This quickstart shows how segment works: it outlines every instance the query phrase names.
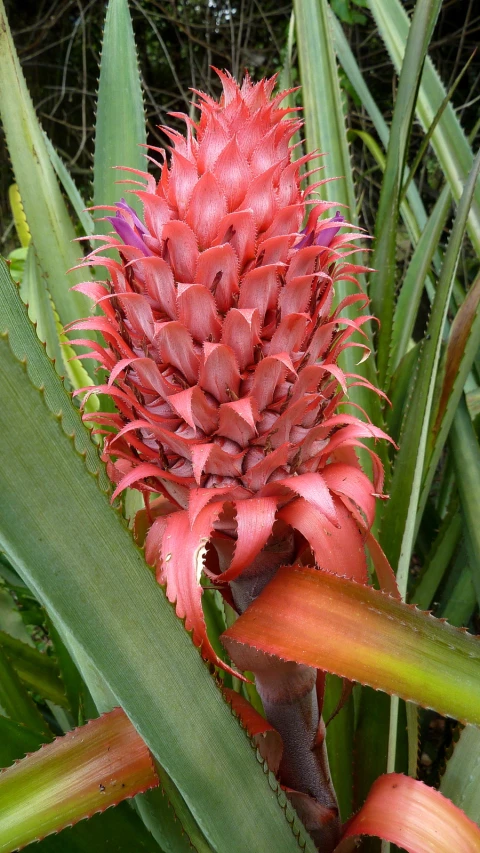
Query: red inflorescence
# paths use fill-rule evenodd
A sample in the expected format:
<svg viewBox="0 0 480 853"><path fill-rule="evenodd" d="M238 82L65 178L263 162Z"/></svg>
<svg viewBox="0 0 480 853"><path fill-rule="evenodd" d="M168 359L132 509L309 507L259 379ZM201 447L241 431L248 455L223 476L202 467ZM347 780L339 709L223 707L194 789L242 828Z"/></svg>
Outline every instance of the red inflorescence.
<svg viewBox="0 0 480 853"><path fill-rule="evenodd" d="M146 173L136 173L145 181L134 192L143 202L144 222L123 199L115 205L110 221L115 231L83 264L106 267L109 281L82 283L75 288L90 296L105 314L70 324L69 330L95 330L103 334L105 347L79 338L109 375L108 382L92 390L111 395L118 411L93 416L105 433L104 456L117 493L130 486L148 493L162 494L170 503L153 522L147 540L147 558L157 563L158 576L205 656L219 664L207 638L202 614L200 578L206 546L223 518L223 534L235 543L221 582L237 579L268 543L276 520L294 531L320 567L366 582L365 541L375 513L375 495L382 491L383 468L372 450L374 483L361 470L354 450L364 438L386 438L382 431L345 410L349 382L368 384L359 376L342 372L337 361L345 347L367 345L349 340L370 317L361 314L354 320L341 316L346 306L357 302L362 309L368 301L361 290L333 308L335 281L352 281L363 268L349 262L357 232L339 215L320 218L332 205L316 198L317 183L304 189L300 169L313 158L312 154L291 163L291 139L302 123L279 106L286 93L272 97L275 78L254 84L247 76L240 87L228 74L219 72L224 92L219 102L199 92L200 120L196 124L185 115L186 136L164 127L172 145L168 161L164 151L159 183ZM118 249L119 262L101 253L106 249Z"/></svg>

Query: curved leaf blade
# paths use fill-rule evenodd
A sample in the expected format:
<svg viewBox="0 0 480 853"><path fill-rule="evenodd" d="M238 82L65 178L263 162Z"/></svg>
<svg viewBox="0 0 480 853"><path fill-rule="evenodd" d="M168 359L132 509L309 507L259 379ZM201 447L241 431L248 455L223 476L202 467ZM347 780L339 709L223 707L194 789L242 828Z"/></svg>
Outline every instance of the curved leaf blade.
<svg viewBox="0 0 480 853"><path fill-rule="evenodd" d="M387 841L395 843L410 853L451 853L454 849L466 853L476 853L480 848L480 829L458 808L439 792L412 778L398 774L391 774L380 777L374 784L364 806L348 826L345 837L365 834L378 836Z"/></svg>
<svg viewBox="0 0 480 853"><path fill-rule="evenodd" d="M379 591L322 571L296 567L283 567L248 609L222 637L228 649L235 643L242 643L283 658L319 668L432 708L457 719L480 724L480 642L474 637Z"/></svg>

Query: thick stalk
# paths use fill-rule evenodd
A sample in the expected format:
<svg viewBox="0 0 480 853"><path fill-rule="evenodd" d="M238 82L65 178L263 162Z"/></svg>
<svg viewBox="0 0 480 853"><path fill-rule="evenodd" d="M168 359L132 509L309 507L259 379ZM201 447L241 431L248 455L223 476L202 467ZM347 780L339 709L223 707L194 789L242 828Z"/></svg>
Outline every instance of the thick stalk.
<svg viewBox="0 0 480 853"><path fill-rule="evenodd" d="M252 671L255 676L256 686L262 700L267 720L281 735L283 742L283 755L279 770L280 783L301 795L290 794L291 798L321 853L331 853L339 841L340 825L338 805L330 776L325 740L325 727L321 716L316 687L317 674L315 669L283 660L243 645L233 661L240 669ZM237 610L242 614L271 579L279 567L292 561L294 547L291 539L267 546L250 567L236 580L230 584Z"/></svg>

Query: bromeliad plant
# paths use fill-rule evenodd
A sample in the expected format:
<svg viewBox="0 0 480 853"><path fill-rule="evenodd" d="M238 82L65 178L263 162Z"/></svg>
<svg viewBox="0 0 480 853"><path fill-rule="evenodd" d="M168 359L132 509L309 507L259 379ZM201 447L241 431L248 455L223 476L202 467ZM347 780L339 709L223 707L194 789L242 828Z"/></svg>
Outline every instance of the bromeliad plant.
<svg viewBox="0 0 480 853"><path fill-rule="evenodd" d="M395 305L392 257L408 136L421 69L439 4L419 1L406 48L382 193L371 290L383 325L375 335L381 382L401 408L407 396L398 456L388 457L382 405L387 395L368 379L373 334L359 278L372 272L357 259L358 228L333 209L351 203L349 184L337 183L339 205L330 196L329 176L320 180L311 141L331 117L313 112L308 94L322 87L338 124L340 104L325 2L300 2L295 10L306 108L307 154L290 142L303 123L292 115L293 88L273 95L276 79L238 84L224 71L220 101L198 92L200 119L185 117L186 135L164 128L172 148L161 154L159 181L139 167L135 146L108 162L109 81L122 76L134 102L140 98L128 9L123 0L110 0L100 81L94 208L110 212L100 221L105 236L93 238L91 220L81 213L86 239L102 243L73 269L97 279L77 282L69 293L58 269L73 253L64 204L53 174L53 163L74 206L81 207L70 178L36 125L4 17L2 116L35 253L29 249L21 288L51 354L65 360L69 381L95 427L90 435L39 342L6 269L2 267L2 343L5 453L2 575L21 602L28 586L47 611L59 667L46 676L45 655L10 638L0 643L0 665L4 667L1 726L13 745L3 765L100 712L111 712L6 770L0 778L0 850L8 852L159 783L162 791L138 797L107 824L91 822L70 839L82 849L113 840L123 849L219 851L345 849L358 834L377 835L413 851L480 848L480 829L455 804L395 768L416 775L417 715L408 710L408 757L404 757L395 698L390 708L363 683L472 724L480 724L480 649L476 639L404 603L408 566L430 485L477 347L478 286L473 286L457 316L449 340L449 355L458 370L439 371L442 337L462 237L476 190L478 161L467 179L437 282L424 347L411 349L397 331L410 290L422 287L435 246L422 247L423 279L411 275ZM474 445L469 411L461 409L452 431L454 464ZM125 165L137 186L126 201L103 178L107 165ZM135 535L177 615L151 577L123 522L133 518ZM468 522L469 492L457 483L468 526L469 560L475 559L475 528ZM323 45L327 73L311 79L315 39ZM111 502L127 489L124 509L107 506L108 481L98 451L115 486ZM7 594L5 608L22 639L32 642ZM335 168L346 152L344 135L331 153ZM104 377L95 387L88 373L96 359ZM54 310L69 331L88 335L66 341ZM387 507L373 535L377 500ZM432 570L420 581L436 594ZM94 300L95 313L86 318L85 295ZM392 498L384 501L384 464ZM191 639L217 677L212 680ZM416 385L408 389L415 353ZM397 362L385 361L389 341ZM388 417L390 431L398 438L397 422ZM351 765L357 775L352 803ZM381 544L397 570L396 580Z"/></svg>

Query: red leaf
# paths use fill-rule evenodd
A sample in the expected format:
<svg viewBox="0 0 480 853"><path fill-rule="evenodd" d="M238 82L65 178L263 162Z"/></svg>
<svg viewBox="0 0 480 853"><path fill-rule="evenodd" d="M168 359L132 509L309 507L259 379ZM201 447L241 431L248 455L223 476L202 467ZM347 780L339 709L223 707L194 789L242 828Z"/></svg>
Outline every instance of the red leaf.
<svg viewBox="0 0 480 853"><path fill-rule="evenodd" d="M277 487L281 485L291 492L305 499L311 507L317 510L331 522L334 526L338 527L338 516L329 489L326 484L323 473L308 473L277 480L266 486L262 491L262 495L271 495L278 494Z"/></svg>
<svg viewBox="0 0 480 853"><path fill-rule="evenodd" d="M234 503L236 508L237 540L234 555L228 569L218 577L223 582L230 582L240 575L242 571L248 567L266 544L271 534L276 515L277 499L270 497L260 497L244 500L238 500Z"/></svg>
<svg viewBox="0 0 480 853"><path fill-rule="evenodd" d="M217 233L218 223L227 212L227 206L225 197L212 173L206 172L195 185L186 214L186 222L192 228L198 239L200 250L210 247Z"/></svg>
<svg viewBox="0 0 480 853"><path fill-rule="evenodd" d="M238 259L233 247L228 243L208 249L199 255L195 278L195 282L201 284L212 292L219 310L226 313L231 306L234 295L238 292Z"/></svg>
<svg viewBox="0 0 480 853"><path fill-rule="evenodd" d="M166 583L166 592L168 600L175 604L177 616L185 620L185 628L193 633L193 642L199 647L204 658L238 677L240 675L227 665L217 656L208 639L201 601L202 593L201 578L206 546L209 541L214 524L222 511L223 503L218 501L203 508L191 527L188 512L184 511L175 512L163 519L158 519L155 523L161 531L161 555L157 567L157 578L160 584Z"/></svg>
<svg viewBox="0 0 480 853"><path fill-rule="evenodd" d="M355 521L338 499L333 499L338 518L337 525L333 525L331 521L303 498L299 498L279 510L278 516L302 534L314 552L315 559L320 568L336 573L366 584L368 579L363 541Z"/></svg>
<svg viewBox="0 0 480 853"><path fill-rule="evenodd" d="M201 284L179 284L177 298L179 319L191 333L194 340L203 343L206 339L216 342L220 340L222 328L218 315L214 298L209 290Z"/></svg>
<svg viewBox="0 0 480 853"><path fill-rule="evenodd" d="M173 268L175 279L182 282L190 282L194 281L195 271L199 254L197 240L193 231L185 222L177 221L170 221L165 224L162 235L166 245L165 260L171 262Z"/></svg>
<svg viewBox="0 0 480 853"><path fill-rule="evenodd" d="M204 343L205 360L200 372L199 383L203 389L211 394L221 403L229 402L233 395L238 398L240 385L240 375L233 350L224 344L216 344Z"/></svg>
<svg viewBox="0 0 480 853"><path fill-rule="evenodd" d="M232 349L236 356L240 370L243 371L250 365L254 364L255 352L255 347L261 343L260 332L261 328L260 319L260 315L257 309L242 309L232 308L228 313L223 324L222 343L228 346Z"/></svg>
<svg viewBox="0 0 480 853"><path fill-rule="evenodd" d="M266 761L271 772L277 773L280 765L283 749L282 737L252 706L246 699L234 690L227 688L223 688L223 692L232 709L238 716L241 722L255 742L262 758Z"/></svg>
<svg viewBox="0 0 480 853"><path fill-rule="evenodd" d="M395 844L411 853L477 853L480 849L480 829L465 813L439 792L417 780L398 774L388 774L376 780L361 811L350 821L344 834L344 838L360 835L373 835ZM336 850L348 849L343 841Z"/></svg>

